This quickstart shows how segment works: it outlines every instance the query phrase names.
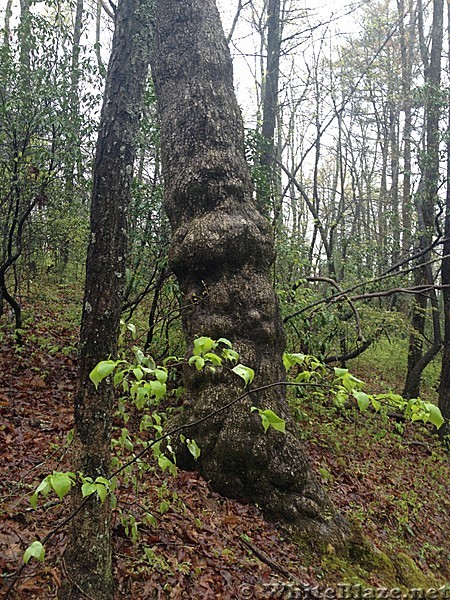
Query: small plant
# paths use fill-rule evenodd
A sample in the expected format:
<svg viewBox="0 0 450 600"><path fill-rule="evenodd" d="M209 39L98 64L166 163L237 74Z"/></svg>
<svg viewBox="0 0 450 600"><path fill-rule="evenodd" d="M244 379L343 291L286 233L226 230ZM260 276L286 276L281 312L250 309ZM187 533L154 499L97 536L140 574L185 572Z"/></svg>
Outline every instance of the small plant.
<svg viewBox="0 0 450 600"><path fill-rule="evenodd" d="M228 339L222 338L216 340L203 336L194 340L192 356L186 361L176 357L167 357L160 366L137 346L132 347L133 361L123 357L116 360L104 360L97 364L90 374L90 379L96 388L105 381L113 385L119 392L116 416L124 425L114 427L115 434L111 442L113 453L112 464L113 474L108 478L99 476L94 479L81 473L57 472L46 476L36 489L29 502L36 508L39 496L46 496L53 491L61 501L75 485L80 485L83 498L94 496L103 503L109 495L112 509L117 510L126 534L135 542L139 536L139 525L144 521L138 521L134 515L120 507L114 493L119 484L119 475L123 485L130 485L138 492L141 476L157 467L164 473L176 476L177 470L175 456L170 444L170 432L164 433L164 426L167 416L160 409L162 400L166 398L168 392L167 385L170 380L171 369L185 363L199 371L206 370L227 369L243 380L245 388L251 384L255 375L254 370L238 362L239 356ZM281 432L285 432L285 422L271 410L252 407L252 411L258 411L265 433L270 427ZM170 493L166 485L158 489L159 505L157 510L161 515L168 511L179 500L176 493ZM24 561L32 557L43 561L45 554L41 542L33 542L25 552ZM195 440L180 433L180 438L196 461L202 452ZM121 323L121 344L127 331L136 339L136 330L133 325ZM137 431L132 431L128 426L132 411L137 411L139 418ZM156 526L157 522L153 514L148 511L143 519L146 524ZM150 431L156 435L152 441L147 439ZM152 461L146 458L151 451ZM67 439L73 440L73 431Z"/></svg>

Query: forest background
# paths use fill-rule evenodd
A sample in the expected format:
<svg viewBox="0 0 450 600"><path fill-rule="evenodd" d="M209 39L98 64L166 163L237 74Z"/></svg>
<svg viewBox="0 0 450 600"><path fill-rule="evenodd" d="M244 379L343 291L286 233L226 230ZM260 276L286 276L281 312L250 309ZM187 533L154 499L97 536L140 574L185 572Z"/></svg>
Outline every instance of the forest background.
<svg viewBox="0 0 450 600"><path fill-rule="evenodd" d="M392 388L406 399L419 397L424 383L428 399L437 403L446 422L438 429L445 444L450 410L450 190L449 186L450 156L448 97L449 50L444 33L450 24L442 1L365 2L341 7L327 16L293 0L263 2L238 0L234 10L224 11L227 37L235 60L238 97L242 99L246 125L246 156L252 170L257 208L271 223L276 245L276 260L271 274L280 299L289 350L308 356L313 355L326 365L355 368L363 379L377 372L382 381L379 388ZM2 336L13 330L18 344L32 341L26 306L43 290L82 289L88 232L93 158L114 10L106 3L20 1L20 9L9 0L4 10L0 68L1 206L2 249L0 269ZM157 360L184 353L184 343L180 323L181 295L166 260L171 233L162 207L163 187L161 172L160 135L154 88L149 80L141 119L129 217L128 259L122 308L124 323L137 323L146 349Z"/></svg>

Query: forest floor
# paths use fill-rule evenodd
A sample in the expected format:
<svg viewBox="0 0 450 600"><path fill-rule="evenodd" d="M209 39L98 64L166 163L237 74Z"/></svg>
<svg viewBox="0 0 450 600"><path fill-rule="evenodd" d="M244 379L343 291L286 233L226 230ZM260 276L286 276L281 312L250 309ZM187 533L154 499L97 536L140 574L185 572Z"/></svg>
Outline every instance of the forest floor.
<svg viewBox="0 0 450 600"><path fill-rule="evenodd" d="M114 518L114 565L118 599L172 598L218 599L314 597L313 587L337 590L335 597L342 597L344 583L377 587L384 583L375 573L368 573L356 566L352 570L331 555L319 557L300 549L273 524L267 522L256 507L225 499L214 493L198 474L179 471L175 478L155 467L142 481L138 495L130 484L119 493L119 503L143 523L143 512L151 510L156 523L140 525L138 544L130 540L116 510ZM58 297L23 304L27 319L23 346L16 346L7 326L0 328L0 449L2 460L0 483L0 597L54 599L64 571L63 556L67 531L59 528L46 545L46 557L43 563L32 560L22 569L22 555L33 540L41 540L69 514L69 502L50 495L32 509L29 499L36 487L49 472L70 470L70 451L66 435L72 427L72 404L76 378L76 351L79 317L79 298L68 288L60 288ZM362 530L382 552L407 553L424 572L436 575L439 585L450 582L450 463L429 427L396 421L382 422L378 416L353 409L339 410L328 401L305 397L293 399L300 432L315 470L341 513L360 523ZM355 365L357 375L376 384L379 373L366 372L363 361Z"/></svg>

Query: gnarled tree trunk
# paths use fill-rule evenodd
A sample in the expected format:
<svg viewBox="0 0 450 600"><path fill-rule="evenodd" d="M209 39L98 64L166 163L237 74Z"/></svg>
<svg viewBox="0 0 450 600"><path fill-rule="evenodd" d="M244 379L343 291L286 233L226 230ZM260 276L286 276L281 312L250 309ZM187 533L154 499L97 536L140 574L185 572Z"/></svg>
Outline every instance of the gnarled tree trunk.
<svg viewBox="0 0 450 600"><path fill-rule="evenodd" d="M270 225L254 207L251 181L244 155L243 123L233 89L232 64L214 0L156 0L156 36L153 63L153 74L161 118L162 161L165 184L165 204L172 228L170 264L177 277L188 308L183 311L183 325L189 348L196 336L226 337L232 341L243 363L256 370L255 385L260 386L285 379L282 361L285 339L276 296L269 281L269 272L274 256ZM296 533L304 534L312 542L345 546L347 535L346 523L338 516L325 493L316 480L296 434L296 427L289 412L282 386L250 396L229 410L206 421L189 432L203 450L197 466L216 490L225 495L255 502L271 517L281 521ZM242 393L242 387L233 374L221 372L211 373L188 369L185 374L187 400L181 420L191 422L224 405ZM271 430L265 435L258 415L249 411L252 405L273 410L287 421L287 434ZM189 456L174 439L181 467L196 468Z"/></svg>

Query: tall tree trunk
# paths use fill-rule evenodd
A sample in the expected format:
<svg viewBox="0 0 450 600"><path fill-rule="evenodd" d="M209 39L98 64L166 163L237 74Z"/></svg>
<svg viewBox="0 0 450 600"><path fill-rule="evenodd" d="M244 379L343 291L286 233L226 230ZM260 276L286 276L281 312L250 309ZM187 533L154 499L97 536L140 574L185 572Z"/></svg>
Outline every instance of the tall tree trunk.
<svg viewBox="0 0 450 600"><path fill-rule="evenodd" d="M114 402L114 395L110 385L102 382L97 391L89 379L89 373L99 361L116 355L118 334L125 275L126 235L127 224L126 213L130 197L133 165L140 109L148 70L149 55L148 42L150 28L148 3L140 0L121 0L118 5L115 30L107 79L96 152L91 213L91 232L86 267L86 283L80 339L78 387L75 399L74 471L81 471L86 477L108 476L110 465L110 433ZM59 596L66 600L90 597L100 600L113 598L110 508L108 498L102 505L96 496L90 496L85 506L78 487L72 495L73 508L79 511L72 520L69 543L65 555L67 578Z"/></svg>
<svg viewBox="0 0 450 600"><path fill-rule="evenodd" d="M440 139L439 122L441 110L440 86L441 78L441 60L443 36L443 0L433 0L433 18L431 36L431 50L429 54L423 32L423 9L421 0L418 1L419 30L421 53L424 66L424 76L426 88L425 111L425 139L426 145L424 155L421 161L421 180L416 199L420 244L423 249L430 245L435 227L435 212L439 183L439 143ZM412 325L416 332L411 336L408 357L408 368L404 391L405 398L417 397L420 392L420 380L423 370L436 355L441 347L441 338L438 303L435 290L431 290L430 295L433 323L433 344L423 355L421 347L426 321L421 317L424 313L425 303L422 294L416 297L414 303ZM429 264L430 256L428 251L421 259L423 266L421 283L433 285L433 275Z"/></svg>
<svg viewBox="0 0 450 600"><path fill-rule="evenodd" d="M412 136L412 69L416 22L416 13L412 5L412 0L408 0L407 8L404 0L397 0L397 7L399 18L399 27L401 58L402 88L402 109L404 113L404 120L402 133L403 143L403 174L402 197L402 255L406 256L410 253L411 245L411 190L412 160L411 142ZM409 22L406 30L405 26L405 16L409 14Z"/></svg>
<svg viewBox="0 0 450 600"><path fill-rule="evenodd" d="M165 204L172 230L170 265L177 277L187 307L183 312L183 325L189 351L197 335L206 335L216 339L223 336L232 341L243 363L255 369L255 384L261 386L285 379L282 358L285 340L277 299L269 281L269 270L274 258L274 250L269 223L262 217L253 204L251 179L244 155L243 123L233 89L232 63L214 0L156 0L156 36L153 64L153 74L161 119L162 164L165 183ZM281 521L294 532L304 535L314 544L331 544L342 548L347 540L347 525L336 513L327 496L315 478L296 433L296 426L290 414L282 386L251 395L227 411L215 415L189 432L203 450L197 464L176 439L171 441L177 452L179 464L185 468L197 468L218 492L231 497L250 500L261 506L269 516ZM207 372L187 369L185 373L186 403L180 421L189 423L225 405L243 392L234 374L225 371ZM286 435L272 429L264 436L259 415L250 412L251 405L273 410L288 422Z"/></svg>
<svg viewBox="0 0 450 600"><path fill-rule="evenodd" d="M267 179L263 181L263 185L257 189L257 205L264 215L270 215L270 210L273 206L276 215L275 198L276 190L280 187L277 183L279 170L275 165L276 154L275 143L275 132L278 106L279 84L279 71L281 36L281 11L280 0L268 0L267 11L267 61L263 80L262 109L262 123L261 130L262 140L260 152L260 165L265 171Z"/></svg>
<svg viewBox="0 0 450 600"><path fill-rule="evenodd" d="M448 446L450 446L448 437L450 433L450 287L443 287L444 314L444 333L442 357L442 362L439 392L439 407L443 416L446 421L439 431L441 439L445 441ZM447 178L445 220L443 253L444 257L442 261L441 276L443 286L450 286L450 138L447 137L446 147L447 155ZM448 22L449 65L450 63L450 2L447 6ZM450 131L450 106L447 112L448 126Z"/></svg>

